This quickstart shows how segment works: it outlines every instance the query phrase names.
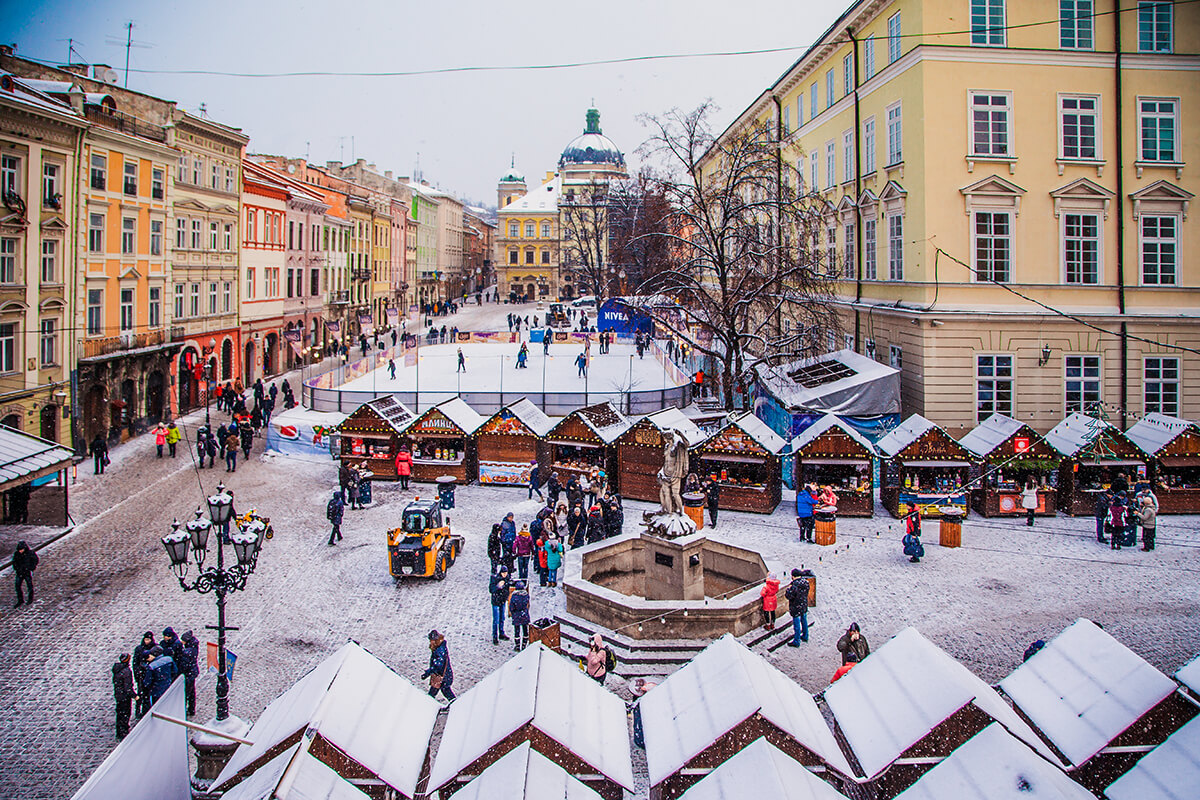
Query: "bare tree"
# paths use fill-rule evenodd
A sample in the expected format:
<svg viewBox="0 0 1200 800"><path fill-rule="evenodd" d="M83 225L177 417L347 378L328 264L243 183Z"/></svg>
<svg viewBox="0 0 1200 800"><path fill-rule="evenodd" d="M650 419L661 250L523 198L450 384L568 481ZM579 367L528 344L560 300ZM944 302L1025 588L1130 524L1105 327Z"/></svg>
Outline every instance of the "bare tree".
<svg viewBox="0 0 1200 800"><path fill-rule="evenodd" d="M819 251L812 247L820 215L813 213L813 199L799 192L800 177L783 162L772 122L753 123L715 138L710 129L711 102L686 113L675 109L660 117L643 116L652 136L641 148L645 157L658 159L657 188L671 205L674 225L667 231L648 234L666 239L669 266L644 280L637 294L672 298L673 308L649 301L644 306L658 324L686 339L695 350L717 361L725 408L732 408L734 387L756 364L821 354L830 334L840 328L831 302L833 279L821 269Z"/></svg>
<svg viewBox="0 0 1200 800"><path fill-rule="evenodd" d="M613 183L609 192L610 259L625 274L621 284L626 287L638 287L650 276L669 266L669 241L665 235L670 229L672 214L669 202L657 183L644 169L632 179Z"/></svg>
<svg viewBox="0 0 1200 800"><path fill-rule="evenodd" d="M588 182L570 187L560 198L560 217L562 229L561 250L562 265L570 280L585 287L589 293L595 296L598 306L610 293L610 285L616 277L617 271L609 261L609 182L593 179Z"/></svg>

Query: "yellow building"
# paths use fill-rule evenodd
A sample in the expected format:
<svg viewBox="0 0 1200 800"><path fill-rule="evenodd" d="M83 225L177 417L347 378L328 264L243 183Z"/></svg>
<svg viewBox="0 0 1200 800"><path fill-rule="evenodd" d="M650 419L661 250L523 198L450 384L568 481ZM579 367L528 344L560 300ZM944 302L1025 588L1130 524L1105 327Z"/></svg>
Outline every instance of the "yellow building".
<svg viewBox="0 0 1200 800"><path fill-rule="evenodd" d="M766 120L777 129L785 175L808 191L821 217L814 248L836 285L844 338L831 335L830 349L849 346L902 369L903 413L921 413L958 433L994 412L1006 413L1045 431L1070 412L1104 403L1112 417L1154 411L1191 418L1200 417L1200 262L1181 257L1197 226L1188 209L1198 185L1200 56L1183 52L1200 37L1200 7L1164 2L1065 0L1059 3L1007 0L863 0L852 5L723 135Z"/></svg>

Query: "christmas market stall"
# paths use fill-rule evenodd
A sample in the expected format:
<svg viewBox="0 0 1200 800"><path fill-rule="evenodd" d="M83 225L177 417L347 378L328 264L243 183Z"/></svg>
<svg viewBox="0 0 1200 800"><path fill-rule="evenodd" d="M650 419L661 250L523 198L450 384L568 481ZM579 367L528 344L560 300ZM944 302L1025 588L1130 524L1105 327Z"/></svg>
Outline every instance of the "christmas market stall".
<svg viewBox="0 0 1200 800"><path fill-rule="evenodd" d="M473 435L485 419L460 398L456 397L431 407L417 417L405 430L405 443L412 452L411 478L415 481L432 483L442 476L454 476L461 485L475 479L476 469Z"/></svg>
<svg viewBox="0 0 1200 800"><path fill-rule="evenodd" d="M976 512L988 517L1023 515L1022 492L1028 481L1033 480L1038 488L1037 515L1055 516L1055 474L1061 458L1057 451L1029 426L1005 415L994 413L958 441L980 462L980 474L971 490L971 505Z"/></svg>
<svg viewBox="0 0 1200 800"><path fill-rule="evenodd" d="M401 438L405 429L414 419L414 413L390 394L370 401L362 405L337 426L341 445L340 459L342 464L367 464L374 478L397 479L395 457L401 446Z"/></svg>
<svg viewBox="0 0 1200 800"><path fill-rule="evenodd" d="M669 430L678 431L690 448L704 440L704 435L694 422L677 408L670 407L641 418L617 439L617 487L622 497L658 503L660 495L657 475L663 464L663 434Z"/></svg>
<svg viewBox="0 0 1200 800"><path fill-rule="evenodd" d="M922 416L915 413L877 442L877 448L884 460L881 470L881 502L897 519L908 515L915 506L923 515L932 519L941 516L940 507L957 506L964 515L967 511L967 486L973 455L944 430Z"/></svg>
<svg viewBox="0 0 1200 800"><path fill-rule="evenodd" d="M614 474L616 467L616 441L631 425L630 420L623 415L609 401L578 409L561 419L547 434L550 455L551 471L557 473L564 486L570 477L584 475L594 468L599 468L609 475Z"/></svg>
<svg viewBox="0 0 1200 800"><path fill-rule="evenodd" d="M1060 453L1063 459L1058 470L1057 483L1057 498L1059 510L1072 515L1087 516L1095 513L1096 498L1115 483L1132 486L1137 480L1147 480L1147 458L1140 448L1116 427L1105 421L1076 412L1072 414L1049 431L1045 437L1046 441Z"/></svg>
<svg viewBox="0 0 1200 800"><path fill-rule="evenodd" d="M840 516L872 517L874 510L874 491L872 461L877 455L875 447L865 436L832 413L820 418L792 440L787 449L794 461L794 485L798 487L811 483L821 486L830 486L838 497L837 512Z"/></svg>
<svg viewBox="0 0 1200 800"><path fill-rule="evenodd" d="M542 467L543 480L548 476L544 471L549 465L549 447L545 438L555 423L526 397L502 408L483 423L476 434L476 444L478 456L478 477L481 484L529 486L532 466L535 461Z"/></svg>
<svg viewBox="0 0 1200 800"><path fill-rule="evenodd" d="M1174 514L1200 514L1200 427L1196 423L1152 412L1125 432L1127 437L1151 458L1151 471L1152 487L1159 501L1159 513Z"/></svg>
<svg viewBox="0 0 1200 800"><path fill-rule="evenodd" d="M718 508L768 514L772 513L781 500L781 454L786 442L751 412L745 412L731 420L692 451L692 469L700 478L717 477L720 486Z"/></svg>

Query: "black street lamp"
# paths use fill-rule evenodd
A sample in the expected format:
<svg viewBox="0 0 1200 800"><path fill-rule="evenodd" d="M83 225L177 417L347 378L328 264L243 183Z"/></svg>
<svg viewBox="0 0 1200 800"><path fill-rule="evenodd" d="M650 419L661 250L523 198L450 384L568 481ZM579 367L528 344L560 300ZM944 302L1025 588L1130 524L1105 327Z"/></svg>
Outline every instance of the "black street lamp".
<svg viewBox="0 0 1200 800"><path fill-rule="evenodd" d="M203 594L212 592L216 594L218 611L218 675L216 687L216 720L223 721L229 717L228 702L229 687L226 664L225 601L227 594L245 589L247 577L254 572L262 543L267 537L266 525L255 518L231 536L227 533L233 514L233 496L227 492L223 483L218 483L215 494L207 498L209 518L205 519L203 509L197 507L194 518L181 527L177 519L172 522L172 532L161 540L169 556L171 567L184 591L196 591ZM217 532L216 550L217 566L203 567L208 548L209 535L215 525ZM232 543L237 563L226 568L222 546L227 538ZM186 580L189 564L189 549L199 571L191 583Z"/></svg>

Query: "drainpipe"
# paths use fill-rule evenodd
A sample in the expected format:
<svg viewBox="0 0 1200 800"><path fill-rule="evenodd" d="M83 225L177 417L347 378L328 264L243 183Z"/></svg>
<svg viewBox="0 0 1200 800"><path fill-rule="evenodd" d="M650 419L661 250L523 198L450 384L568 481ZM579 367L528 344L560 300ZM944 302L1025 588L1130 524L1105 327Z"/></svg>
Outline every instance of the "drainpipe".
<svg viewBox="0 0 1200 800"><path fill-rule="evenodd" d="M861 127L861 112L859 90L859 43L852 28L847 28L847 34L852 44L852 66L854 121L854 131L852 138L854 145L855 171L855 225L856 249L855 281L856 285L854 315L854 345L857 349L860 336L860 317L859 306L862 297L863 245L862 218L857 204L862 194L861 182L862 178Z"/></svg>
<svg viewBox="0 0 1200 800"><path fill-rule="evenodd" d="M778 96L773 93L771 98L775 108L775 170L774 179L776 199L776 205L774 225L775 231L776 246L781 248L782 240L782 233L778 209L778 203L782 195L782 150L783 142L782 113L781 104ZM782 332L782 304L778 304L775 312L776 336L780 336ZM776 297L781 296L783 289L781 280L777 279Z"/></svg>
<svg viewBox="0 0 1200 800"><path fill-rule="evenodd" d="M1122 431L1127 427L1128 375L1128 336L1127 323L1124 318L1126 311L1124 268L1125 238L1124 197L1123 102L1122 69L1122 45L1121 10L1118 2L1118 9L1114 17L1115 61L1115 107L1116 188L1117 242L1117 256L1116 263L1117 275L1118 309L1122 319L1120 326L1120 387L1119 394Z"/></svg>

